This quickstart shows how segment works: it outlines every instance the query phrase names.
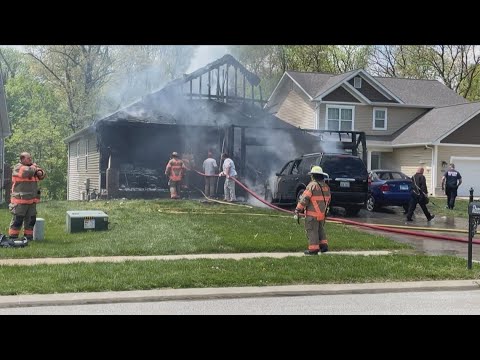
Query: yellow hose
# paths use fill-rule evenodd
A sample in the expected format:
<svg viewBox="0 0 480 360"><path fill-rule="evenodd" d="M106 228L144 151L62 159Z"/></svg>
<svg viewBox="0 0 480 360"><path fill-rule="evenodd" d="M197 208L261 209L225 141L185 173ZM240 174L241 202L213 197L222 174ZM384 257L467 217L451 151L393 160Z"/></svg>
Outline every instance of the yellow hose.
<svg viewBox="0 0 480 360"><path fill-rule="evenodd" d="M195 187L198 191L200 191L205 198L209 201L210 201L222 204L238 206L245 207L252 209L253 207L248 205L231 203L231 202L222 201L214 199L207 197L205 193L201 190L199 188Z"/></svg>

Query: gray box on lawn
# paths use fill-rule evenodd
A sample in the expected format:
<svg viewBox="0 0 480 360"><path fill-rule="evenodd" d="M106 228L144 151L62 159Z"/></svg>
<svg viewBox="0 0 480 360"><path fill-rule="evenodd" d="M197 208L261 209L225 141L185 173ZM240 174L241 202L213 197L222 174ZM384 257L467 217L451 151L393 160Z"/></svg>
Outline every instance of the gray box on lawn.
<svg viewBox="0 0 480 360"><path fill-rule="evenodd" d="M66 220L66 229L67 233L71 233L91 230L96 231L104 230L108 230L108 215L102 211L91 210L87 211L67 211Z"/></svg>

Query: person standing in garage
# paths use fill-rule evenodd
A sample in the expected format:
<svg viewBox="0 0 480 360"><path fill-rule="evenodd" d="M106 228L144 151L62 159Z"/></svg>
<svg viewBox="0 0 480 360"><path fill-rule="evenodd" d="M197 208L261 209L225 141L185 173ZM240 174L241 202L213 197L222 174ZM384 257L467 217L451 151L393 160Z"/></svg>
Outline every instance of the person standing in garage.
<svg viewBox="0 0 480 360"><path fill-rule="evenodd" d="M442 190L445 190L445 194L447 195L447 204L446 208L453 210L455 204L455 200L457 196L457 188L461 185L462 181L462 177L459 172L455 170L455 166L452 162L442 178Z"/></svg>
<svg viewBox="0 0 480 360"><path fill-rule="evenodd" d="M228 153L223 153L221 157L223 161L223 168L222 166L223 171L218 176L226 176L224 187L224 200L228 202L236 202L235 187L235 181L232 179L236 178L237 174L234 161L230 157Z"/></svg>
<svg viewBox="0 0 480 360"><path fill-rule="evenodd" d="M184 163L179 157L178 152L173 152L165 170L165 175L168 176L169 180L168 184L170 189L171 199L180 199L180 190L181 192L180 186L181 182L186 170Z"/></svg>

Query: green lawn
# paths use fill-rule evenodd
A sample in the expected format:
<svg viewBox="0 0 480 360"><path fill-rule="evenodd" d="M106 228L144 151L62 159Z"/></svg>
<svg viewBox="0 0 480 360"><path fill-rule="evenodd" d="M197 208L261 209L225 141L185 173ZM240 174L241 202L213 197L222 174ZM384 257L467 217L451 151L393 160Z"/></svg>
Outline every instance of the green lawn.
<svg viewBox="0 0 480 360"><path fill-rule="evenodd" d="M372 256L327 255L312 257L290 257L282 259L261 258L238 260L213 260L209 259L165 261L130 261L123 263L108 263L24 266L0 266L0 295L61 293L70 292L125 291L130 290L169 288L188 288L308 284L353 283L461 279L480 279L480 267L476 263L471 271L466 269L466 261L460 258L445 256L404 255Z"/></svg>
<svg viewBox="0 0 480 360"><path fill-rule="evenodd" d="M65 201L40 203L38 207L38 217L45 218L45 241L31 242L28 247L20 249L0 249L0 258L76 257L81 256L150 255L216 253L270 252L302 251L308 246L303 227L303 219L300 226L287 214L271 210L216 204L206 204L195 201L149 200L116 200L114 201L80 202L69 202ZM354 250L371 250L411 248L407 245L397 243L384 237L367 234L339 224L327 223L326 228L331 251ZM93 231L70 234L66 233L66 210L90 210L92 209L104 211L109 215L110 231ZM11 216L7 209L0 209L0 223L3 224L2 232L7 233Z"/></svg>
<svg viewBox="0 0 480 360"><path fill-rule="evenodd" d="M457 217L468 218L468 207L469 201L457 198L455 202L455 206L454 210L450 210L445 208L447 204L447 198L434 198L432 197L429 205L428 206L431 212L438 216L453 216Z"/></svg>
<svg viewBox="0 0 480 360"><path fill-rule="evenodd" d="M294 284L352 283L460 279L480 279L480 266L474 263L473 270L466 270L466 260L450 256L434 256L412 255L410 246L398 243L383 237L360 232L342 224L327 223L326 227L331 250L395 250L408 249L389 256L361 256L331 255L311 257L289 257L282 259L263 258L238 260L210 259L163 261L129 261L122 263L85 263L61 265L0 266L0 295L135 290L145 289L283 285ZM158 200L115 201L92 202L49 202L38 205L39 217L46 218L46 240L35 242L23 249L0 249L0 258L19 258L136 255L186 254L240 252L302 252L308 246L302 224L298 225L290 215L270 210L186 201ZM100 232L93 231L71 234L65 232L66 210L90 210L104 210L109 216L111 230ZM4 208L0 210L0 218L4 233L8 230L10 213Z"/></svg>

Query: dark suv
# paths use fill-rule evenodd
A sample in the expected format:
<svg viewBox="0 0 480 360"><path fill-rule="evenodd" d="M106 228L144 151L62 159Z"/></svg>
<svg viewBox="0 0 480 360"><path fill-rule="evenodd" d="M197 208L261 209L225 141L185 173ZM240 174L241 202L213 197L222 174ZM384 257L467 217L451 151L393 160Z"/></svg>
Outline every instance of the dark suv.
<svg viewBox="0 0 480 360"><path fill-rule="evenodd" d="M265 183L265 199L274 204L278 204L291 205L296 203L310 180L308 173L313 165L320 165L329 176L326 182L330 187L332 195L331 202L331 206L337 206L345 208L347 215L356 215L365 204L368 196L368 173L365 164L359 157L347 154L316 153L314 154L306 154L285 164L280 172L276 174L276 178Z"/></svg>

